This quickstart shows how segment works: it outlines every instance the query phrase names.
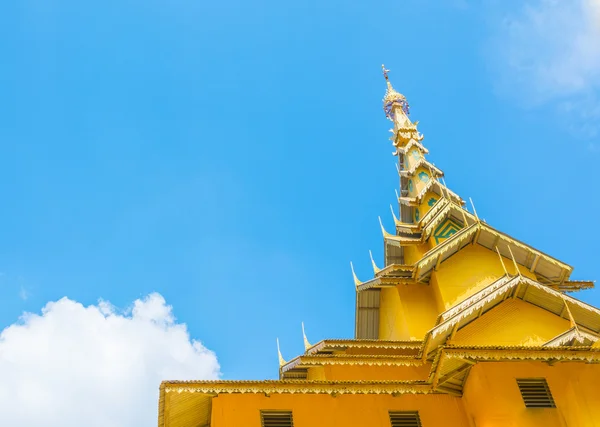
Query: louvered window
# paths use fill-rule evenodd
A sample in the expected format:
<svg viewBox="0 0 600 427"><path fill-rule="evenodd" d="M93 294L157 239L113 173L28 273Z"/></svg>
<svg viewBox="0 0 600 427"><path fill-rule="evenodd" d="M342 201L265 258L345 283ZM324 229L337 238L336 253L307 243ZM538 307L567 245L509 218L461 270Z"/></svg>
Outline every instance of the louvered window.
<svg viewBox="0 0 600 427"><path fill-rule="evenodd" d="M262 427L293 427L293 417L291 411L261 411L261 419Z"/></svg>
<svg viewBox="0 0 600 427"><path fill-rule="evenodd" d="M390 421L392 427L422 427L418 412L416 411L407 411L397 412L399 411L391 412L390 410Z"/></svg>
<svg viewBox="0 0 600 427"><path fill-rule="evenodd" d="M517 383L526 407L531 408L552 408L556 407L547 383L545 379L541 378L530 378L526 379L517 379Z"/></svg>

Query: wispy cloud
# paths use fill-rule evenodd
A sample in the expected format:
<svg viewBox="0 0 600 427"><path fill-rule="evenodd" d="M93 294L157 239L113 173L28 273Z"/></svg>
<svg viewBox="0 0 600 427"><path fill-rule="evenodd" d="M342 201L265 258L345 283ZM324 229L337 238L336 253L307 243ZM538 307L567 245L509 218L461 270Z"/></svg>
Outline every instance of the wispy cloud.
<svg viewBox="0 0 600 427"><path fill-rule="evenodd" d="M577 130L585 136L597 136L599 128L597 123L600 118L600 0L533 0L523 4L515 11L503 11L489 50L491 63L497 78L498 88L503 95L516 96L523 105L532 106L551 103L556 105L558 114L568 116L570 121L575 116L579 123Z"/></svg>
<svg viewBox="0 0 600 427"><path fill-rule="evenodd" d="M19 297L24 301L25 301L29 298L30 294L25 288L26 287L21 286L19 292Z"/></svg>

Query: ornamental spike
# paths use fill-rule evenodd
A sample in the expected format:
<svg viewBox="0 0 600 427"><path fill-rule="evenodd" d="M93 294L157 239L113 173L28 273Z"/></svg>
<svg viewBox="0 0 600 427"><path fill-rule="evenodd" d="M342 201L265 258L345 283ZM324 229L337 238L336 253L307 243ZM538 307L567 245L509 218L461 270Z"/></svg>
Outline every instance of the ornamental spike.
<svg viewBox="0 0 600 427"><path fill-rule="evenodd" d="M380 225L384 238L389 237L393 236L392 235L386 231L384 227L382 222L381 217L378 217Z"/></svg>
<svg viewBox="0 0 600 427"><path fill-rule="evenodd" d="M278 338L277 339L277 347L279 363L280 368L286 364L287 363L284 359L282 355L280 350L280 346Z"/></svg>
<svg viewBox="0 0 600 427"><path fill-rule="evenodd" d="M390 208L395 224L397 225L399 222L398 218L396 216L392 205L390 203Z"/></svg>
<svg viewBox="0 0 600 427"><path fill-rule="evenodd" d="M303 321L301 324L302 325L302 329L305 352L306 351L312 346L309 342L306 335Z"/></svg>
<svg viewBox="0 0 600 427"><path fill-rule="evenodd" d="M354 269L353 264L351 261L350 264L352 272L354 282L356 287L360 286L363 282L360 281L357 276Z"/></svg>
<svg viewBox="0 0 600 427"><path fill-rule="evenodd" d="M379 273L381 270L382 269L378 268L374 260L371 250L369 250L369 253L372 265L374 272L375 275Z"/></svg>

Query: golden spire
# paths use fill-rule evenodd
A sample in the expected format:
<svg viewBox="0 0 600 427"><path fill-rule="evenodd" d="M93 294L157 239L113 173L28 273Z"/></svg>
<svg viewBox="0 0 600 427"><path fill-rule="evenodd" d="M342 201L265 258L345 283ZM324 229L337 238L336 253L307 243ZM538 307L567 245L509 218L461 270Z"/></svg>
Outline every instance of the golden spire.
<svg viewBox="0 0 600 427"><path fill-rule="evenodd" d="M305 331L304 324L302 321L302 330L304 343L305 351L309 349L309 348L313 346L310 344L308 340Z"/></svg>
<svg viewBox="0 0 600 427"><path fill-rule="evenodd" d="M280 347L278 337L277 339L277 347L279 362L280 367L284 366L287 362L284 360L280 350Z"/></svg>
<svg viewBox="0 0 600 427"><path fill-rule="evenodd" d="M392 108L395 103L398 103L402 108L407 117L409 113L409 108L408 103L405 97L394 89L388 77L389 70L382 64L382 71L387 84L387 89L385 95L383 99L383 104L386 115L390 120L393 120L394 112L393 114Z"/></svg>

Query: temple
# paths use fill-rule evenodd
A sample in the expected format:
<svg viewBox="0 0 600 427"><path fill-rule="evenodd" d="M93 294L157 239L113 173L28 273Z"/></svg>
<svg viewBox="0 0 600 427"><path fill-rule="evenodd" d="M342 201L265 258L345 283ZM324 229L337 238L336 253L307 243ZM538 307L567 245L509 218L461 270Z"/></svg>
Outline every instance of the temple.
<svg viewBox="0 0 600 427"><path fill-rule="evenodd" d="M255 381L164 381L160 387L158 427L313 427L324 426L451 427L600 426L600 364L600 310L569 295L574 292L593 287L593 282L571 280L572 267L490 226L478 216L473 205L469 211L464 200L445 185L442 171L427 159L428 152L416 124L410 119L408 100L391 86L387 69L383 68L387 89L383 101L384 113L393 124L392 134L393 154L398 157L399 188L397 216L392 208L394 230L387 231L381 221L385 257L377 264L371 256L374 277L362 282L352 270L356 294L355 338L351 339L326 339L312 345L304 335L305 352L286 362L279 351L279 380Z"/></svg>

